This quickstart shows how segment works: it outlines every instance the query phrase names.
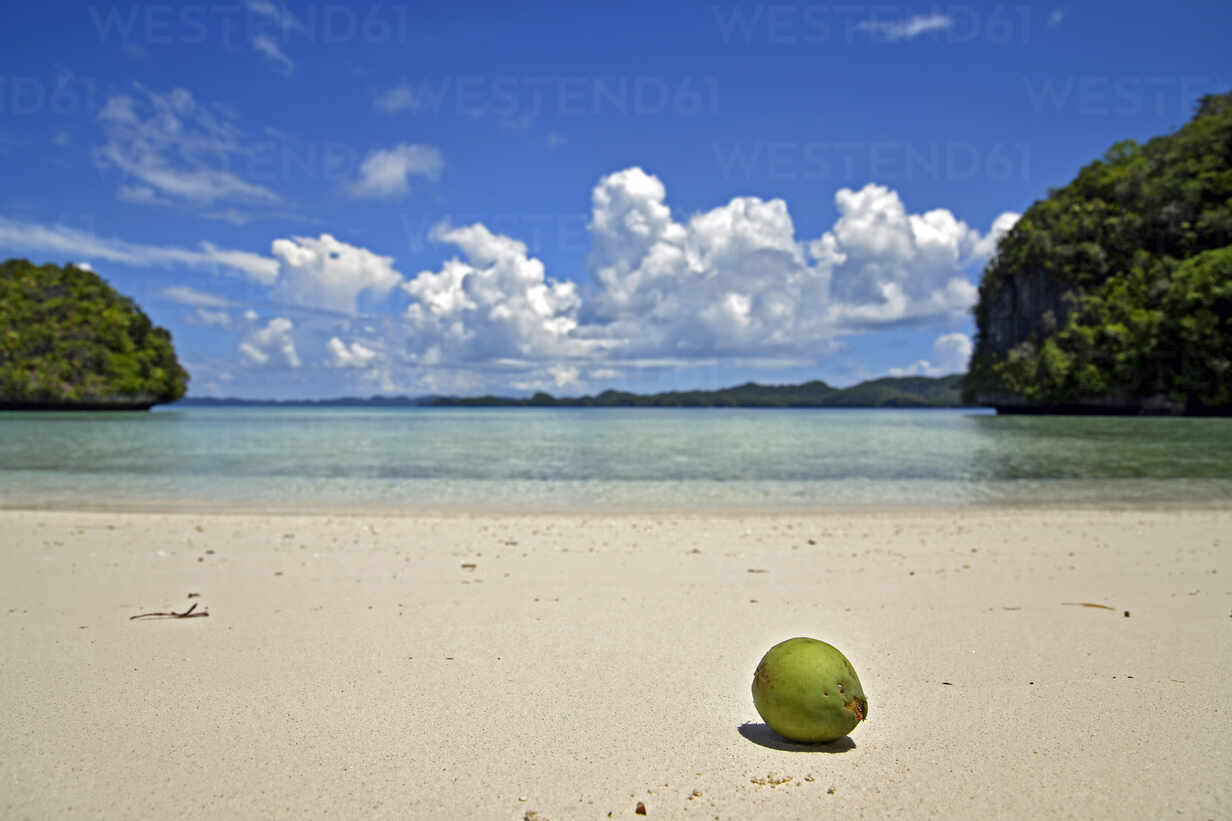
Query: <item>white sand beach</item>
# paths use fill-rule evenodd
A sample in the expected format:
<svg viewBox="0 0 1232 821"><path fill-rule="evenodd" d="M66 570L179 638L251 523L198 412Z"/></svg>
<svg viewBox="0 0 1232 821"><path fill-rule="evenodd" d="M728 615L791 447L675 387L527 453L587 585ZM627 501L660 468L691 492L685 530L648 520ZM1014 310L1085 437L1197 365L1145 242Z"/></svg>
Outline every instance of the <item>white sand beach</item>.
<svg viewBox="0 0 1232 821"><path fill-rule="evenodd" d="M649 818L1227 818L1232 812L1232 509L1046 510L1026 508L762 515L457 515L431 517L0 511L0 815L7 818L352 817L535 819L633 818L639 801ZM852 659L869 700L869 718L844 741L815 748L782 742L761 724L748 689L757 660L773 643L800 634L828 640ZM130 619L133 615L195 606L208 618Z"/></svg>

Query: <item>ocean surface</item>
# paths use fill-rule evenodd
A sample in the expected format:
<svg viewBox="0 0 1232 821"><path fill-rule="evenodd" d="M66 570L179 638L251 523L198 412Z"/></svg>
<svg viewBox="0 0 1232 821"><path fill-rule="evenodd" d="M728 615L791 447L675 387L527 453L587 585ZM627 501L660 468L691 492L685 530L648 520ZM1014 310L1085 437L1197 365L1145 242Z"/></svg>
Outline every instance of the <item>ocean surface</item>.
<svg viewBox="0 0 1232 821"><path fill-rule="evenodd" d="M973 410L305 408L252 407L171 409L142 413L0 413L0 506L95 509L377 510L384 511L806 511L811 509L909 506L1221 504L1232 502L1232 419L998 416Z"/></svg>

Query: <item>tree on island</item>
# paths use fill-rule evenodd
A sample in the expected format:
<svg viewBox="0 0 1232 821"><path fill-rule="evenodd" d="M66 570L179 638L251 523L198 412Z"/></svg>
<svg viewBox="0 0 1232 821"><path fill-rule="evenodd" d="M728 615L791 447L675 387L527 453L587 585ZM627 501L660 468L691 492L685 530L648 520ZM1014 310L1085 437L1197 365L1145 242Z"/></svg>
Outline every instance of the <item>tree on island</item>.
<svg viewBox="0 0 1232 821"><path fill-rule="evenodd" d="M964 387L964 398L1005 409L1034 410L1205 413L1232 413L1232 95L1204 96L1193 119L1175 133L1139 145L1130 139L1116 144L1066 186L1033 205L1001 242L982 279L974 312L977 326L976 346Z"/></svg>
<svg viewBox="0 0 1232 821"><path fill-rule="evenodd" d="M37 409L144 408L182 398L190 376L177 360L169 331L155 325L131 299L120 294L94 272L72 265L35 265L21 258L0 263L0 407Z"/></svg>

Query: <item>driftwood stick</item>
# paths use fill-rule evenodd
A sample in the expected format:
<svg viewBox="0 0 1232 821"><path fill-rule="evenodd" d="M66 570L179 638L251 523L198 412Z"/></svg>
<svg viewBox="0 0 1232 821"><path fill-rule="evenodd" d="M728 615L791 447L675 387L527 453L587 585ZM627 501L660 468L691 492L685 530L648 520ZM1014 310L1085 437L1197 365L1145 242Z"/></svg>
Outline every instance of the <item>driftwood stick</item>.
<svg viewBox="0 0 1232 821"><path fill-rule="evenodd" d="M134 620L146 618L173 618L177 619L203 617L209 617L208 611L194 612L197 607L197 603L193 603L188 609L183 612L154 612L139 614L130 617L130 620Z"/></svg>

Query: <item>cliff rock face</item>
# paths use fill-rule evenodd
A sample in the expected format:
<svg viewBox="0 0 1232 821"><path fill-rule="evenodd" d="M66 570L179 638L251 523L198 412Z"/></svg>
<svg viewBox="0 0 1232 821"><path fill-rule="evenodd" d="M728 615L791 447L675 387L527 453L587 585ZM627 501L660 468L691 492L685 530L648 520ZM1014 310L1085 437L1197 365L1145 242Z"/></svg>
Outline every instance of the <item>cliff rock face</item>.
<svg viewBox="0 0 1232 821"><path fill-rule="evenodd" d="M962 390L965 400L997 407L999 412L1128 413L1226 413L1232 410L1232 183L1232 94L1203 97L1194 118L1176 133L1151 140L1144 146L1124 140L1086 168L1069 184L1032 205L1001 242L982 279L974 312L977 326L976 346Z"/></svg>
<svg viewBox="0 0 1232 821"><path fill-rule="evenodd" d="M119 294L95 273L75 266L34 265L24 259L0 263L0 410L114 410L147 409L156 404L174 401L184 395L189 376L179 364L167 330L153 325L147 315L129 299Z"/></svg>
<svg viewBox="0 0 1232 821"><path fill-rule="evenodd" d="M1045 272L1037 270L1007 280L987 308L987 351L1003 360L1016 350L1020 353L1034 352L1036 341L1050 337L1066 324L1080 299L1078 290L1067 286ZM1030 401L1007 390L990 389L975 393L975 403L994 407L1003 414L1073 414L1177 415L1184 407L1161 396L1138 398L1122 390L1100 396L1079 396L1049 401Z"/></svg>
<svg viewBox="0 0 1232 821"><path fill-rule="evenodd" d="M1074 306L1075 291L1044 271L1037 270L1007 280L987 307L988 336L987 343L989 350L996 355L1004 357L1015 347L1028 340L1053 334L1068 318Z"/></svg>

